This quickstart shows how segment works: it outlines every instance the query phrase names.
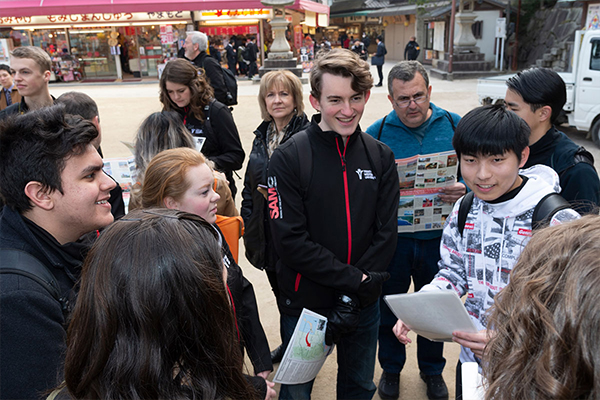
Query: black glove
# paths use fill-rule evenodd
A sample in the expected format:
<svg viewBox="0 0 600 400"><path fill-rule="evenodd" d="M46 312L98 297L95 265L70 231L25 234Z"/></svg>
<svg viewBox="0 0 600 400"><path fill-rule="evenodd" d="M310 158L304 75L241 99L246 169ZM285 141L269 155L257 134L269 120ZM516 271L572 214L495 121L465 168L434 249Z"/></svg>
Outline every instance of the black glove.
<svg viewBox="0 0 600 400"><path fill-rule="evenodd" d="M358 289L357 295L361 305L364 307L368 306L372 304L379 299L382 291L382 284L390 278L390 274L387 272L373 272L363 271L364 274L368 277L362 281Z"/></svg>
<svg viewBox="0 0 600 400"><path fill-rule="evenodd" d="M325 341L328 346L339 341L343 335L351 333L355 331L359 323L360 307L358 300L355 295L347 295L339 293L337 297L336 303L333 308L329 313L325 337Z"/></svg>

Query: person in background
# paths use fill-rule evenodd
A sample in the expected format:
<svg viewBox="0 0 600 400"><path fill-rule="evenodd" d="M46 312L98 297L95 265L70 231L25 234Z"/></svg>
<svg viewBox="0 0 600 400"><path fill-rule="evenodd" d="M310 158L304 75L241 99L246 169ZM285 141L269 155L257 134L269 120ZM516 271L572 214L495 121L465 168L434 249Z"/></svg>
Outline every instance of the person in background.
<svg viewBox="0 0 600 400"><path fill-rule="evenodd" d="M241 269L234 260L226 241L216 223L216 203L220 197L213 189L213 177L211 169L202 155L193 149L185 148L178 148L163 151L153 158L146 171L142 189L142 207L164 207L196 214L212 225L219 235L219 240L223 248L223 263L228 270L227 289L231 295L231 300L239 331L239 345L242 355L244 347L254 367L255 374L265 379L273 369L267 339L259 319L258 308L252 284L245 278Z"/></svg>
<svg viewBox="0 0 600 400"><path fill-rule="evenodd" d="M104 231L90 252L83 268L79 297L68 329L65 368L65 385L54 392L55 399L226 399L271 399L255 390L243 374L243 361L237 347L236 325L224 283L227 273L223 265L218 235L211 225L198 216L182 212L162 209L134 211Z"/></svg>
<svg viewBox="0 0 600 400"><path fill-rule="evenodd" d="M248 69L248 65L246 62L245 56L246 52L246 38L242 38L240 42L239 43L237 50L237 59L238 65L239 75L247 75Z"/></svg>
<svg viewBox="0 0 600 400"><path fill-rule="evenodd" d="M304 108L302 92L302 84L299 78L288 70L270 71L262 77L258 98L263 121L256 130L254 139L245 174L241 213L245 227L244 240L247 258L255 267L265 271L276 299L279 300L279 289L275 270L275 266L278 258L273 244L268 219L267 186L267 173L270 157L279 145L286 142L293 135L308 126L309 122L304 112ZM280 345L271 354L272 363L277 363L281 360L285 349ZM283 341L283 332L281 336Z"/></svg>
<svg viewBox="0 0 600 400"><path fill-rule="evenodd" d="M228 68L234 75L238 75L236 66L237 62L237 56L236 37L232 36L230 40L225 47L227 60Z"/></svg>
<svg viewBox="0 0 600 400"><path fill-rule="evenodd" d="M368 55L362 42L356 40L353 45L351 49L351 50L357 54L358 54L361 59L366 61L368 59Z"/></svg>
<svg viewBox="0 0 600 400"><path fill-rule="evenodd" d="M393 150L395 159L401 159L449 151L453 150L452 141L454 129L460 118L457 114L451 113L431 103L431 88L427 71L418 61L402 61L395 65L388 74L388 98L393 109L390 113L367 128L367 133L386 144ZM399 233L394 256L387 270L391 276L390 280L384 283L382 296L408 292L412 280L415 292L431 281L438 272L439 251L442 229ZM391 330L397 319L382 297L380 301L381 315L379 334L379 361L383 371L378 388L381 399L396 399L399 395L400 374L406 362L406 350L404 345L396 340ZM446 362L443 356L443 343L431 341L418 335L417 342L417 359L421 378L426 382L429 398L446 398L449 394L442 374ZM464 183L456 182L444 187L439 194L440 200L448 204L454 203L467 192Z"/></svg>
<svg viewBox="0 0 600 400"><path fill-rule="evenodd" d="M21 97L17 88L13 80L13 74L11 69L8 65L4 64L0 64L0 83L1 87L0 92L0 111L3 110L12 104L20 102Z"/></svg>
<svg viewBox="0 0 600 400"><path fill-rule="evenodd" d="M378 35L376 39L377 45L377 49L376 53L372 57L372 65L376 65L378 74L379 82L374 86L381 87L383 84L383 65L385 62L385 56L387 52L383 39L382 35Z"/></svg>
<svg viewBox="0 0 600 400"><path fill-rule="evenodd" d="M527 122L531 130L529 142L531 152L525 168L538 164L546 165L554 169L560 176L561 195L578 211L582 213L589 213L596 210L600 204L600 180L594 166L594 158L584 147L578 145L556 127L557 121L566 101L566 86L559 74L552 70L545 68L531 68L512 76L507 82L507 89L505 97L505 103L508 108L516 113Z"/></svg>
<svg viewBox="0 0 600 400"><path fill-rule="evenodd" d="M234 119L229 108L214 98L212 89L204 77L198 75L198 71L191 63L178 59L168 63L165 68L160 81L160 100L163 106L163 110L177 112L196 141L196 148L215 164L216 169L224 173L228 181L234 200L237 190L233 176L233 171L238 170L242 167L245 155Z"/></svg>
<svg viewBox="0 0 600 400"><path fill-rule="evenodd" d="M369 47L371 43L371 40L369 36L364 32L363 31L362 38L362 42L364 46L366 51L368 52L369 51Z"/></svg>
<svg viewBox="0 0 600 400"><path fill-rule="evenodd" d="M163 151L169 149L183 147L196 149L194 139L175 111L164 111L151 114L143 121L138 130L134 143L134 153L136 169L135 174L136 182L133 187L129 207L130 211L141 207L141 190L146 168L154 156ZM217 206L217 214L227 216L234 216L238 215L227 179L223 173L213 170L215 181L215 190L220 196Z"/></svg>
<svg viewBox="0 0 600 400"><path fill-rule="evenodd" d="M256 43L255 36L250 36L248 42L246 45L247 49L246 50L247 57L247 61L249 61L248 70L248 79L252 79L253 75L258 74L257 63L257 55L259 51Z"/></svg>
<svg viewBox="0 0 600 400"><path fill-rule="evenodd" d="M99 111L96 103L91 97L84 93L71 91L64 93L56 99L56 104L65 104L65 111L67 114L78 115L94 124L98 132L98 136L94 140L92 144L98 151L101 157L103 157L101 147L102 135L101 126L99 120ZM111 212L115 220L125 216L125 204L123 198L123 190L115 179L116 186L111 192L109 202L111 205ZM113 179L112 176L108 175Z"/></svg>
<svg viewBox="0 0 600 400"><path fill-rule="evenodd" d="M220 40L218 43L212 42L209 41L209 53L211 57L212 57L220 64L222 60L222 57L220 52L216 46L221 45Z"/></svg>
<svg viewBox="0 0 600 400"><path fill-rule="evenodd" d="M109 200L111 190L116 186L115 182L103 172L103 162L92 143L98 134L96 127L79 116L66 114L63 104L31 111L25 115L11 115L0 123L0 193L6 204L0 214L0 263L3 269L0 281L0 399L39 399L45 391L56 386L61 380L65 349L66 325L75 298L83 260L89 249L77 240L85 234L107 226L113 222ZM52 277L56 284L52 285L35 273L19 274L13 270L31 269L32 264ZM11 253L19 257L9 263ZM57 293L53 295L48 287L55 287ZM6 271L6 266L14 271Z"/></svg>
<svg viewBox="0 0 600 400"><path fill-rule="evenodd" d="M225 102L227 98L227 90L220 64L217 60L206 53L208 46L208 38L206 34L196 31L189 31L187 35L184 46L185 50L185 57L193 63L197 67L203 70L207 81L213 89L214 97L221 102Z"/></svg>
<svg viewBox="0 0 600 400"><path fill-rule="evenodd" d="M411 36L411 37L405 48L404 53L404 59L409 61L417 59L420 53L420 47L416 41L416 40L415 36Z"/></svg>
<svg viewBox="0 0 600 400"><path fill-rule="evenodd" d="M600 218L597 214L587 216L575 221L537 231L524 249L512 271L509 284L496 296L494 304L491 308L488 325L495 330L485 349L483 374L487 381L486 400L531 399L597 399L600 393L600 383L598 376L600 365L599 355L600 297Z"/></svg>
<svg viewBox="0 0 600 400"><path fill-rule="evenodd" d="M45 51L39 47L29 46L15 48L11 53L11 67L13 72L13 80L21 96L21 100L12 104L0 112L0 120L6 118L6 116L14 114L23 114L29 111L53 105L55 100L50 94L48 85L52 74L52 62L49 55Z"/></svg>

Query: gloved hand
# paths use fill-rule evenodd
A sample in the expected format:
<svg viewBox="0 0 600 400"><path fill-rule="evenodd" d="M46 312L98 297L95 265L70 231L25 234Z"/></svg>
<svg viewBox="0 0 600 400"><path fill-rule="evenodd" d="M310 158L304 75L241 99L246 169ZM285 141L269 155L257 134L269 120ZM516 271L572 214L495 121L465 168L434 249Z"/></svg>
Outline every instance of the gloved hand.
<svg viewBox="0 0 600 400"><path fill-rule="evenodd" d="M343 335L354 332L358 326L360 313L360 305L356 296L343 294L339 293L337 300L335 305L328 315L328 319L325 337L325 341L328 346L338 342Z"/></svg>
<svg viewBox="0 0 600 400"><path fill-rule="evenodd" d="M387 272L374 272L362 271L368 277L362 281L358 289L357 295L361 305L365 307L372 304L379 299L382 291L382 284L390 278L390 274Z"/></svg>

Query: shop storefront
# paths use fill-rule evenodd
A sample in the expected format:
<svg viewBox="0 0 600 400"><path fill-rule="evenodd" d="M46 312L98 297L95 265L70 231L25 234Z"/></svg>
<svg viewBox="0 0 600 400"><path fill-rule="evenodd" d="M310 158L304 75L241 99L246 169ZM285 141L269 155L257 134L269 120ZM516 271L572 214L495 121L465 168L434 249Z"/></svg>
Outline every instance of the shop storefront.
<svg viewBox="0 0 600 400"><path fill-rule="evenodd" d="M54 78L63 81L127 78L138 78L146 76L157 76L158 64L176 56L178 48L183 42L188 25L192 25L191 12L174 11L170 12L79 14L23 17L0 17L0 38L8 39L12 47L32 45L43 48L52 57Z"/></svg>
<svg viewBox="0 0 600 400"><path fill-rule="evenodd" d="M263 9L222 10L214 10L198 11L194 13L194 20L198 22L197 30L206 33L213 48L223 54L224 48L231 39L232 35L238 38L238 45L242 38L255 37L259 50L263 40L263 36L261 30L262 21L272 17L272 9ZM226 56L221 58L225 60Z"/></svg>

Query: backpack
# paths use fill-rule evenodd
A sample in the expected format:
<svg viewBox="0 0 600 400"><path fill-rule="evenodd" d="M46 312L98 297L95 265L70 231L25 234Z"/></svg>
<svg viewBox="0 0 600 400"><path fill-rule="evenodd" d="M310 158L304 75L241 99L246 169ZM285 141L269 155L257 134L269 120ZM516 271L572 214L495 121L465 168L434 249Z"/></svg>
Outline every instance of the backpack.
<svg viewBox="0 0 600 400"><path fill-rule="evenodd" d="M541 199L535 207L532 218L532 228L536 229L541 227L548 223L551 217L559 211L566 209L571 207L569 203L561 196L557 193L549 193ZM472 205L474 197L474 192L468 192L464 197L459 207L458 216L458 230L462 238L467 217Z"/></svg>
<svg viewBox="0 0 600 400"><path fill-rule="evenodd" d="M237 98L238 89L237 82L235 76L232 71L226 68L221 67L225 84L227 90L226 99L225 105L229 106L238 105Z"/></svg>
<svg viewBox="0 0 600 400"><path fill-rule="evenodd" d="M232 71L219 65L225 85L226 89L226 97L223 102L225 105L229 106L238 105L237 99L238 87L236 78ZM202 59L202 67L204 70L204 59Z"/></svg>
<svg viewBox="0 0 600 400"><path fill-rule="evenodd" d="M66 317L69 311L69 303L66 297L61 297L61 289L55 277L46 265L42 263L36 258L27 252L20 250L8 248L0 248L0 274L11 274L24 276L36 282L49 292L52 297L61 304L61 308L64 316Z"/></svg>

